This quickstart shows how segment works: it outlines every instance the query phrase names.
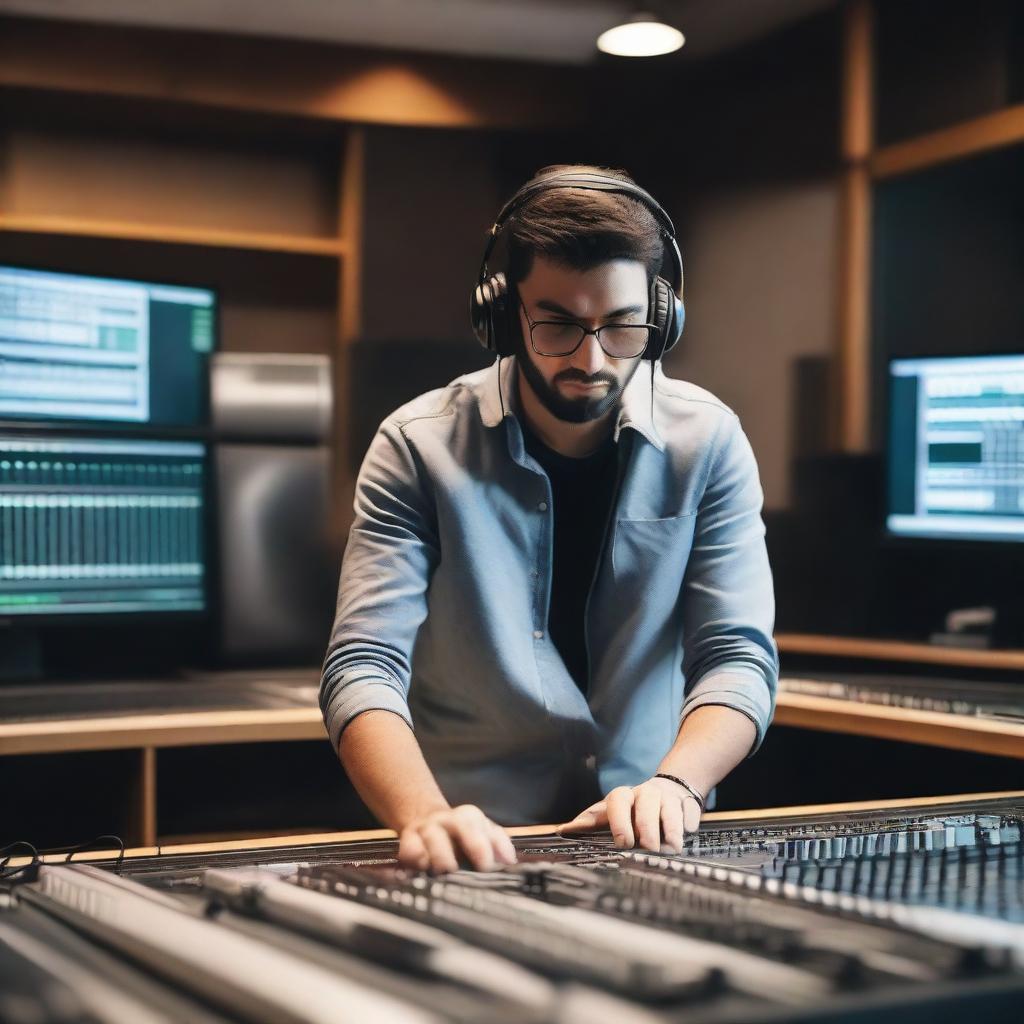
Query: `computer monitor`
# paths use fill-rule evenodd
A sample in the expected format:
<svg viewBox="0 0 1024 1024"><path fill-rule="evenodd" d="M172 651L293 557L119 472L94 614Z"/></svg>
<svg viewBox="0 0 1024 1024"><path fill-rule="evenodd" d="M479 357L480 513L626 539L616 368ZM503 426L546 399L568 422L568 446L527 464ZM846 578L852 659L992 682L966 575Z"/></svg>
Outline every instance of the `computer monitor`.
<svg viewBox="0 0 1024 1024"><path fill-rule="evenodd" d="M206 610L206 445L196 442L132 439L44 438L1 434L0 439L0 618L29 624L51 617L82 619L90 615L197 613Z"/></svg>
<svg viewBox="0 0 1024 1024"><path fill-rule="evenodd" d="M893 536L1024 542L1024 355L899 358L890 361L889 392L887 529Z"/></svg>
<svg viewBox="0 0 1024 1024"><path fill-rule="evenodd" d="M208 290L0 265L0 418L185 427L201 424L207 418L208 394L207 359L215 340L216 306L214 293Z"/></svg>

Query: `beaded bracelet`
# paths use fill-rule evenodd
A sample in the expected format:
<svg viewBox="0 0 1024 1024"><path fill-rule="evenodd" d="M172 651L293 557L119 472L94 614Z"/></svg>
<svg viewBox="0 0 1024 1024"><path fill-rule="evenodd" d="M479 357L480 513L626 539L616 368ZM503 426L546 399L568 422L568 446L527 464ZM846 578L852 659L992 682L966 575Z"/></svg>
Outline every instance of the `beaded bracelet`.
<svg viewBox="0 0 1024 1024"><path fill-rule="evenodd" d="M694 787L679 777L665 773L658 773L653 777L662 778L673 782L684 788L693 798L697 802L702 814L704 813L705 805L705 797Z"/></svg>

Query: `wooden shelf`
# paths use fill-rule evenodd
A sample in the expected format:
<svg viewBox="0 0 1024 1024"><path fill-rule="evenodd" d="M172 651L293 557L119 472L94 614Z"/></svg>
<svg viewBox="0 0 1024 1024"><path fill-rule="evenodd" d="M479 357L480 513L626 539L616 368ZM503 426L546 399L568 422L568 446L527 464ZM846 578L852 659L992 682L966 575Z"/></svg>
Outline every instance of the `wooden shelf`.
<svg viewBox="0 0 1024 1024"><path fill-rule="evenodd" d="M913 743L998 756L1024 759L1024 724L946 713L903 708L802 694L779 692L773 724Z"/></svg>
<svg viewBox="0 0 1024 1024"><path fill-rule="evenodd" d="M0 723L0 755L11 755L137 748L155 748L232 743L303 740L327 740L320 708L286 708L267 710L229 710L194 712L160 713L72 719L56 719Z"/></svg>
<svg viewBox="0 0 1024 1024"><path fill-rule="evenodd" d="M1024 104L1020 104L919 137L876 149L869 160L873 178L882 179L900 175L980 154L1002 147L1024 142Z"/></svg>
<svg viewBox="0 0 1024 1024"><path fill-rule="evenodd" d="M340 259L346 252L346 243L338 238L296 236L281 234L133 222L98 220L56 216L0 214L0 230L10 232L113 239L164 244L190 245L326 257Z"/></svg>
<svg viewBox="0 0 1024 1024"><path fill-rule="evenodd" d="M980 650L937 646L928 644L854 637L780 633L775 638L781 653L860 658L871 660L896 661L985 669L1024 671L1024 650L1003 649L999 650L986 649Z"/></svg>

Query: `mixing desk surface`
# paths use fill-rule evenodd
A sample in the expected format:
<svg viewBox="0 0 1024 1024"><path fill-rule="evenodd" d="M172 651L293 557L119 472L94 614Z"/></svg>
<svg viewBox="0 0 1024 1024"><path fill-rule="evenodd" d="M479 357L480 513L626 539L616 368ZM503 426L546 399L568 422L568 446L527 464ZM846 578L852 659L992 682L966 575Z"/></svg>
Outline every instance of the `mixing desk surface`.
<svg viewBox="0 0 1024 1024"><path fill-rule="evenodd" d="M554 832L518 838L519 864L500 871L430 877L397 869L393 841L375 840L143 857L97 865L34 864L7 880L0 918L0 1021L344 1021L649 1022L860 1021L977 1020L1019 1022L1024 989L1024 794L1014 798L814 815L708 821L680 856L616 850L606 835L567 837Z"/></svg>

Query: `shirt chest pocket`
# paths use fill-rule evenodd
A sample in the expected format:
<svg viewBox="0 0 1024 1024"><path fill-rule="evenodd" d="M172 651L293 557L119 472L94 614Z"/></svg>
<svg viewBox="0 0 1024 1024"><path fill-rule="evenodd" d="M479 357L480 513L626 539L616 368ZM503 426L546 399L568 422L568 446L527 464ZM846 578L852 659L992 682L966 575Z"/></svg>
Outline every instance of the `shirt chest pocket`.
<svg viewBox="0 0 1024 1024"><path fill-rule="evenodd" d="M691 514L655 519L633 520L620 519L616 522L612 551L612 565L617 595L625 600L674 607L681 587L692 545L697 514Z"/></svg>

